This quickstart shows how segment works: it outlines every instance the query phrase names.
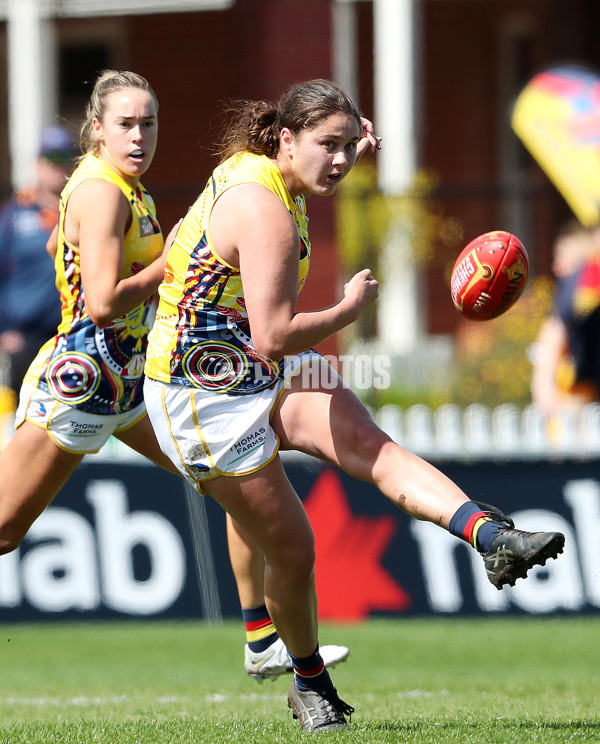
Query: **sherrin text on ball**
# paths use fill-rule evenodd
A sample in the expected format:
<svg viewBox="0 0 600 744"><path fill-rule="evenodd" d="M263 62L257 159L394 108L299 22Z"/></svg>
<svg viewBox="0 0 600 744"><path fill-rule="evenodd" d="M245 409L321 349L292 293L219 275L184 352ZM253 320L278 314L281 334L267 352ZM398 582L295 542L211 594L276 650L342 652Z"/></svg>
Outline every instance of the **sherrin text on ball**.
<svg viewBox="0 0 600 744"><path fill-rule="evenodd" d="M469 243L459 255L454 265L451 275L450 287L452 300L457 310L466 317L472 320L487 320L500 316L515 304L525 287L528 279L529 262L526 250L520 240L513 234L503 231L492 231L479 236Z"/></svg>

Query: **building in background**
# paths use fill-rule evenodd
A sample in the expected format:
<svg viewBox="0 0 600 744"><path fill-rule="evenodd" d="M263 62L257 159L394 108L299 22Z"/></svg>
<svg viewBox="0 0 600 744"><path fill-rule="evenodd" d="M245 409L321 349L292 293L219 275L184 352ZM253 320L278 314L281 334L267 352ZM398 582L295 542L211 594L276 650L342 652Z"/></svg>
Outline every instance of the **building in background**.
<svg viewBox="0 0 600 744"><path fill-rule="evenodd" d="M447 286L450 269L460 248L476 235L495 228L516 232L528 248L534 273L549 273L552 237L570 211L510 131L510 105L526 80L546 65L567 59L594 65L600 61L595 35L600 16L597 0L371 0L306 0L301 4L279 0L0 0L0 192L9 193L12 182L26 177L22 164L30 162L28 149L42 126L61 120L77 129L93 78L106 67L135 69L151 80L160 101L160 145L147 186L155 196L164 230L177 220L200 191L215 162L211 149L219 133L223 102L233 98L273 98L291 82L316 77L335 77L357 97L365 114L381 122L391 160L383 153L379 156L381 184L392 192L403 189L410 169L431 174L433 207L446 221L427 263L415 276L414 318L405 322L420 349L424 339L449 337L463 321L452 309ZM336 244L335 203L315 198L310 204L312 232L319 270L313 271L301 300L304 307L335 300L341 279ZM393 339L402 324L392 309L382 319ZM391 289L392 299L402 297L404 290ZM409 142L413 148L406 159L401 154ZM323 350L330 354L335 348L331 341Z"/></svg>

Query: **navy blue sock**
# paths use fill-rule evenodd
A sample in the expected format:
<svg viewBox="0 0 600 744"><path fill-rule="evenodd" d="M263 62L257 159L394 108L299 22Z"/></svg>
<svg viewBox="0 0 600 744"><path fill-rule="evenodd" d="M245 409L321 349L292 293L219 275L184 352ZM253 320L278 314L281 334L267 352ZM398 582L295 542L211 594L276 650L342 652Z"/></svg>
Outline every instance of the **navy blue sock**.
<svg viewBox="0 0 600 744"><path fill-rule="evenodd" d="M314 653L310 656L301 658L290 655L293 665L296 684L298 690L314 690L321 693L328 692L334 689L330 676L325 667L317 645Z"/></svg>
<svg viewBox="0 0 600 744"><path fill-rule="evenodd" d="M450 533L466 541L480 552L485 553L490 549L492 541L498 533L500 526L487 515L481 509L475 502L469 501L461 505L451 519L449 525Z"/></svg>
<svg viewBox="0 0 600 744"><path fill-rule="evenodd" d="M278 634L272 621L265 605L262 605L254 608L242 609L242 615L246 631L247 644L252 652L257 653L264 651L269 646L279 638Z"/></svg>
<svg viewBox="0 0 600 744"><path fill-rule="evenodd" d="M497 523L491 520L485 522L480 526L476 536L477 548L482 554L487 553L491 547L491 543L497 535L500 527Z"/></svg>

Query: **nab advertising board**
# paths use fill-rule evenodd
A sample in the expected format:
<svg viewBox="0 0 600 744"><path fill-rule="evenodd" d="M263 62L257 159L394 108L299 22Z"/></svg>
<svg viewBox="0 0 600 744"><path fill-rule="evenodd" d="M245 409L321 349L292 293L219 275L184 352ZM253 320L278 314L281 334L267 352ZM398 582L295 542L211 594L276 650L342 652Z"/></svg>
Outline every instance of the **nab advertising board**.
<svg viewBox="0 0 600 744"><path fill-rule="evenodd" d="M566 535L565 551L559 558L531 571L528 578L498 592L488 583L480 556L461 541L434 525L409 518L384 498L374 487L351 478L333 468L308 459L287 461L287 471L305 505L316 535L319 608L323 620L359 621L373 615L394 615L515 613L528 614L592 612L600 606L600 470L598 461L442 463L438 466L474 499L498 505L524 530L559 530ZM107 462L86 460L50 507L36 521L18 550L0 558L0 622L51 618L198 617L214 621L227 616L239 616L239 603L227 552L224 513L209 496L203 500L176 477L142 461Z"/></svg>

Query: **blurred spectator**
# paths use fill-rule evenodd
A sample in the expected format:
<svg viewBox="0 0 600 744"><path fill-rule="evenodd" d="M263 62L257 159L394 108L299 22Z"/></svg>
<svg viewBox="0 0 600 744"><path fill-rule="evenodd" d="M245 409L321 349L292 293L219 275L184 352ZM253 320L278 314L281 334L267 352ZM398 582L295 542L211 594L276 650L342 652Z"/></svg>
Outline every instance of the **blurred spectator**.
<svg viewBox="0 0 600 744"><path fill-rule="evenodd" d="M567 223L555 239L552 270L558 282L552 312L542 326L533 350L533 371L531 389L533 402L550 418L566 410L575 410L592 401L597 400L600 380L600 230L586 228L576 221Z"/></svg>
<svg viewBox="0 0 600 744"><path fill-rule="evenodd" d="M51 126L42 132L38 156L35 163L34 184L17 192L0 210L0 351L4 361L3 388L0 392L0 408L14 409L22 379L30 364L42 344L54 335L61 316L59 294L55 285L55 272L52 260L46 249L46 244L57 222L59 197L74 164L75 150L73 136L62 126Z"/></svg>

